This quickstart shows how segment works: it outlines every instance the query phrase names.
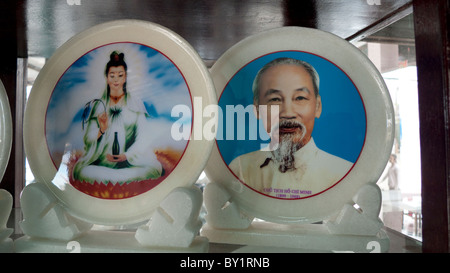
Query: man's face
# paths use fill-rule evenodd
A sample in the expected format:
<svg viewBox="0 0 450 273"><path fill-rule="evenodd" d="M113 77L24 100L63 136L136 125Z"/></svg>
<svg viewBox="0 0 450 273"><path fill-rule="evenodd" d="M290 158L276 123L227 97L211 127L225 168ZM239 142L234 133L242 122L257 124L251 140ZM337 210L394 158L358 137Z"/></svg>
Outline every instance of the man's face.
<svg viewBox="0 0 450 273"><path fill-rule="evenodd" d="M260 111L257 118L262 118L267 131L275 130L271 135L279 135L281 142L285 135L293 136L292 141L296 142L302 146L309 142L314 126L315 119L320 117L322 109L321 100L320 96L315 96L313 83L310 74L302 67L294 65L286 64L272 67L265 71L260 79L259 100L259 105L267 105L267 111ZM278 105L279 113L271 113L271 105ZM304 130L297 124L300 123L304 125ZM272 117L268 121L267 117Z"/></svg>

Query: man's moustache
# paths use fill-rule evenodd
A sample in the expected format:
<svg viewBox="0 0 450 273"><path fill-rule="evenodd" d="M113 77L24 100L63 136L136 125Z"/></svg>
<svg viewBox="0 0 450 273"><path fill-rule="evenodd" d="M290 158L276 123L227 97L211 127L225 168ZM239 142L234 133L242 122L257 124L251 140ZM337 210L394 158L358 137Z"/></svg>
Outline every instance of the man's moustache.
<svg viewBox="0 0 450 273"><path fill-rule="evenodd" d="M296 141L300 142L305 136L307 131L306 126L302 123L296 120L282 120L271 127L271 131L269 133L271 139L271 143L266 150L273 151L279 149L280 142L285 141L293 141L295 136Z"/></svg>
<svg viewBox="0 0 450 273"><path fill-rule="evenodd" d="M271 127L271 133L282 133L280 134L287 133L294 133L298 131L299 129L302 133L306 132L306 126L302 123L296 120L281 120L280 122Z"/></svg>

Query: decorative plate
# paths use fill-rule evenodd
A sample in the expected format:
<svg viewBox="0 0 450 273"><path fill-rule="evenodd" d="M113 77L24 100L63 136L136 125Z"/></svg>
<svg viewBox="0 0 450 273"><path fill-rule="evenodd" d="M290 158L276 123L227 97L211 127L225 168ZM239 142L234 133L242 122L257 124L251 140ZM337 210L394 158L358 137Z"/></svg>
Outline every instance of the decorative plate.
<svg viewBox="0 0 450 273"><path fill-rule="evenodd" d="M10 106L8 100L7 94L4 85L0 80L0 184L3 177L8 163L11 149L12 141L12 120Z"/></svg>
<svg viewBox="0 0 450 273"><path fill-rule="evenodd" d="M114 224L134 223L148 219L153 211L170 191L177 187L191 186L203 169L212 147L213 139L192 138L191 133L203 126L202 116L196 115L203 111L202 106L217 103L214 87L209 72L195 50L182 38L170 30L149 22L130 20L122 20L102 24L91 28L75 36L60 47L48 61L35 81L26 109L24 125L25 149L32 170L38 183L45 183L73 215L86 221L102 224Z"/></svg>
<svg viewBox="0 0 450 273"><path fill-rule="evenodd" d="M352 198L360 187L368 183L375 183L383 171L391 152L394 134L394 115L391 99L381 75L367 57L350 43L336 36L319 30L296 27L286 27L268 31L246 38L225 52L210 69L218 97L219 121L216 143L205 171L210 180L221 184L231 193L233 202L237 202L242 209L259 218L275 222L312 222L324 220L338 212L347 203L353 204Z"/></svg>

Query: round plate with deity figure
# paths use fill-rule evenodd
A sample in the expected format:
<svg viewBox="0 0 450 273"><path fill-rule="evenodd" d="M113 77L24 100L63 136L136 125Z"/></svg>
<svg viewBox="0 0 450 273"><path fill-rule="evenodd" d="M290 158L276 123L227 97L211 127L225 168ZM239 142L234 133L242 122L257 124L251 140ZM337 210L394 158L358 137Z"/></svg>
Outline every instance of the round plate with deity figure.
<svg viewBox="0 0 450 273"><path fill-rule="evenodd" d="M207 69L195 50L181 37L165 27L145 21L121 20L101 24L78 34L61 46L48 61L38 76L32 89L26 109L24 125L25 147L37 183L45 183L63 204L74 216L93 223L112 225L134 223L149 219L155 208L174 188L191 186L201 173L212 148L213 138L192 138L191 133L204 125L194 114L203 112L202 106L217 103L212 80Z"/></svg>

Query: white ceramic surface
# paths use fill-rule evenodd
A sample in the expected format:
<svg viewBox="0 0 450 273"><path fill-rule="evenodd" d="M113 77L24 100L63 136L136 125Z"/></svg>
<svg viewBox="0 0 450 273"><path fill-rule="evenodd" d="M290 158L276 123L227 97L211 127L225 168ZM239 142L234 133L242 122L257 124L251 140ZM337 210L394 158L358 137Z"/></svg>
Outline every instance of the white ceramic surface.
<svg viewBox="0 0 450 273"><path fill-rule="evenodd" d="M0 184L1 182L8 163L11 149L12 141L12 120L10 107L7 96L6 91L2 82L0 80Z"/></svg>

